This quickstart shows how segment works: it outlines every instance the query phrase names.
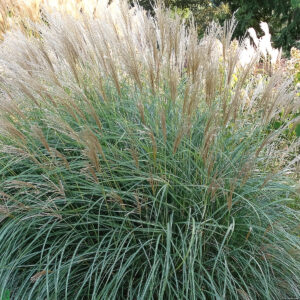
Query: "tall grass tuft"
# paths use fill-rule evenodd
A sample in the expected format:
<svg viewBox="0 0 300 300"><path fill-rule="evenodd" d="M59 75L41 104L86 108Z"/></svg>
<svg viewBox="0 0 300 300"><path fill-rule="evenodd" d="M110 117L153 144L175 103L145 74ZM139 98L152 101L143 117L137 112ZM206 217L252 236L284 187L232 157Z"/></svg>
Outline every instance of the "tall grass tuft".
<svg viewBox="0 0 300 300"><path fill-rule="evenodd" d="M278 161L283 133L294 128L300 119L291 117L299 108L299 102L284 75L274 67L272 76L256 73L261 54L256 53L247 64L239 64L239 57L247 45L242 40L235 46L230 41L235 25L234 19L222 28L216 24L211 25L200 41L192 22L187 26L176 16L160 6L155 7L155 16L150 16L137 5L131 8L123 1L108 4L102 1L98 18L83 12L81 20L58 13L45 13L45 23L31 24L37 34L29 37L19 31L8 33L0 47L0 254L0 299L8 289L13 299L271 299L300 298L300 262L299 212L288 205L297 198L295 184L289 174L294 171L298 160L299 138L292 138L284 151L286 162ZM283 115L288 122L276 129L272 124Z"/></svg>

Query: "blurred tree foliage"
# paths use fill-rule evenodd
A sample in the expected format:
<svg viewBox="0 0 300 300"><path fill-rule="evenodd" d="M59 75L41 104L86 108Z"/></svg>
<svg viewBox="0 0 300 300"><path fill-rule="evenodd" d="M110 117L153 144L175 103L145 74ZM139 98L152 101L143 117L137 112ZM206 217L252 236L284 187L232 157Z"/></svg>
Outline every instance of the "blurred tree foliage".
<svg viewBox="0 0 300 300"><path fill-rule="evenodd" d="M199 30L199 33L202 34L209 23L214 20L217 21L223 21L227 18L231 16L231 13L228 4L222 2L218 3L214 3L214 1L208 0L162 0L156 2L162 2L165 6L170 8L175 11L184 18L188 18L190 15L192 13ZM152 10L152 5L153 1L149 0L140 0L139 3L147 10L151 12Z"/></svg>
<svg viewBox="0 0 300 300"><path fill-rule="evenodd" d="M188 17L191 12L192 12L199 29L199 34L203 33L207 25L213 20L217 20L221 23L235 12L235 15L238 21L238 25L235 34L236 37L243 36L249 27L253 27L256 31L260 32L259 22L263 21L268 23L270 28L274 43L276 47L281 47L288 52L291 47L295 47L300 48L300 0L161 0L165 6L170 8L176 11L184 17ZM140 0L140 4L148 10L152 10L151 0Z"/></svg>
<svg viewBox="0 0 300 300"><path fill-rule="evenodd" d="M221 1L214 1L215 5L221 5L224 3L228 4L231 12L236 12L236 17L239 22L235 35L239 36L243 35L247 29L247 28L252 27L258 31L260 31L259 24L261 21L268 22L272 36L276 47L283 47L284 50L288 50L293 46L299 47L300 33L300 0L225 0Z"/></svg>

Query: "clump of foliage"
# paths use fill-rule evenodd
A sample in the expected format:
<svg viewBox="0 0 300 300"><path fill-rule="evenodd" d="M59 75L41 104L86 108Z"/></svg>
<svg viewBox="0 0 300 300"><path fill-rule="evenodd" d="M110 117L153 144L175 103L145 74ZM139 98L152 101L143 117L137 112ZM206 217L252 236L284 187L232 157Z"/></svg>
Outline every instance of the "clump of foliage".
<svg viewBox="0 0 300 300"><path fill-rule="evenodd" d="M271 33L274 38L275 45L278 47L282 47L286 50L288 50L292 47L299 47L300 34L300 2L297 0L280 0L262 1L256 0L252 1L242 0L225 0L224 2L228 4L232 12L237 11L236 16L239 22L236 34L238 35L242 35L248 27L253 27L259 31L259 23L262 21L266 22L270 25Z"/></svg>
<svg viewBox="0 0 300 300"><path fill-rule="evenodd" d="M45 14L46 22L32 27L39 35L29 37L18 31L8 34L0 47L0 83L2 97L0 101L0 298L8 291L13 299L277 299L299 297L300 263L299 212L286 205L295 200L296 193L292 179L287 176L296 167L293 159L275 171L273 167L283 132L299 122L299 116L270 131L270 124L282 114L288 116L299 109L299 99L295 97L290 80L285 80L282 72L274 72L272 76L255 74L260 57L259 51L247 64L240 64L239 59L246 46L242 41L234 46L230 43L236 21L226 22L223 28L212 23L200 41L195 27L186 27L178 16L158 6L152 18L138 6L131 7L124 1L108 4L103 1L99 4L99 18L84 13L79 19L57 13ZM300 144L296 138L285 151L286 155Z"/></svg>
<svg viewBox="0 0 300 300"><path fill-rule="evenodd" d="M276 47L282 47L287 54L292 47L300 47L300 0L270 0L266 1L256 0L172 0L161 0L166 6L171 8L176 11L192 12L200 34L202 35L207 25L212 21L218 21L222 23L234 13L238 21L237 29L235 32L235 37L242 37L247 29L252 27L256 30L260 31L260 22L267 22L270 26L272 36ZM140 0L139 2L147 11L152 11L153 0Z"/></svg>
<svg viewBox="0 0 300 300"><path fill-rule="evenodd" d="M287 62L287 68L289 72L293 77L294 75L294 85L295 83L296 87L299 87L300 83L300 49L295 48L293 47L290 52L290 57L288 61Z"/></svg>
<svg viewBox="0 0 300 300"><path fill-rule="evenodd" d="M221 2L216 4L215 1L207 0L167 0L157 1L145 0L141 0L137 2L149 12L153 12L154 4L155 2L159 2L171 9L184 18L186 18L192 15L197 26L198 32L201 35L203 35L207 26L213 21L218 21L223 22L227 19L232 15L229 5L226 3ZM133 3L135 2L131 1Z"/></svg>

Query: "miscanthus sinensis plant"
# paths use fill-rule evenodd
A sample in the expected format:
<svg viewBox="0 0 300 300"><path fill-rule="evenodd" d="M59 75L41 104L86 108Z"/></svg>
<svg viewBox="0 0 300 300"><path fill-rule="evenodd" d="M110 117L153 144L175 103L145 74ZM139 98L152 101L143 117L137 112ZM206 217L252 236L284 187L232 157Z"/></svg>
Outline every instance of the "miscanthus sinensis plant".
<svg viewBox="0 0 300 300"><path fill-rule="evenodd" d="M247 45L241 40L234 48L230 41L235 25L234 19L223 27L212 24L200 41L192 22L188 27L177 17L158 5L152 18L136 5L131 9L125 1L108 4L101 0L98 18L84 13L80 19L57 13L45 15L45 23L33 25L37 33L30 38L17 31L7 34L0 48L0 81L1 87L0 116L0 297L9 289L13 299L269 299L299 298L300 262L299 213L287 204L297 198L295 184L288 175L293 172L298 159L299 139L291 140L284 153L289 160L280 164L273 163L282 155L278 146L284 131L293 129L299 119L290 117L299 107L299 99L295 97L290 84L279 71L270 76L254 76L261 54L254 55L247 64L239 64L239 56ZM287 122L279 128L270 130L270 124L280 115L286 117Z"/></svg>

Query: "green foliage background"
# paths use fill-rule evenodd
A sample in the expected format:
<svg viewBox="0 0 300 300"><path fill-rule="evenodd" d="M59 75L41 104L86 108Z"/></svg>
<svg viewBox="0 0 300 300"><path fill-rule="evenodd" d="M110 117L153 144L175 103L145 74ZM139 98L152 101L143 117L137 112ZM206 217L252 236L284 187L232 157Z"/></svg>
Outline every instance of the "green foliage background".
<svg viewBox="0 0 300 300"><path fill-rule="evenodd" d="M251 27L260 32L259 22L263 21L269 24L274 43L276 47L282 47L285 51L289 51L293 47L300 48L300 0L269 0L265 1L259 0L226 0L222 1L218 0L165 0L161 1L167 6L175 10L180 10L185 12L185 16L189 14L186 12L192 12L199 29L200 35L204 31L207 25L213 20L217 20L221 23L234 13L238 21L238 25L234 35L237 37L243 36L248 28ZM151 0L141 0L140 3L145 9L152 11Z"/></svg>

